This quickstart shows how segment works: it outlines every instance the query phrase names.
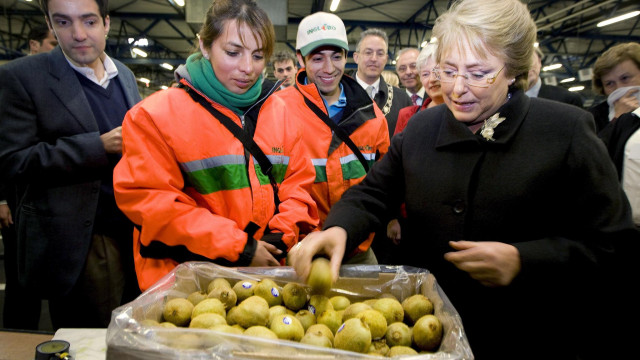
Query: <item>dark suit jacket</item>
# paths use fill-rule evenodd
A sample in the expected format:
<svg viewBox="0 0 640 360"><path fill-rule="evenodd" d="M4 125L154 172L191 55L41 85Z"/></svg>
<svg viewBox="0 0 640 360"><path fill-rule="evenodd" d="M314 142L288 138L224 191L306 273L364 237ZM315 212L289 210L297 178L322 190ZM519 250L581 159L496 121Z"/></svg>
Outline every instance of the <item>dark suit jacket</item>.
<svg viewBox="0 0 640 360"><path fill-rule="evenodd" d="M19 247L18 254L19 278L23 285L36 290L44 297L63 295L71 289L83 269L90 244L100 189L100 178L105 171L111 171L95 118L75 72L69 65L61 50L58 46L49 53L24 57L0 66L0 152L0 182L8 182L16 185L18 203L14 213ZM121 82L129 108L141 100L134 75L126 66L114 59L119 73L113 80Z"/></svg>
<svg viewBox="0 0 640 360"><path fill-rule="evenodd" d="M596 125L596 130L598 133L604 129L610 123L609 116L609 106L605 98L605 100L596 105L592 106L589 110L592 114L594 118Z"/></svg>
<svg viewBox="0 0 640 360"><path fill-rule="evenodd" d="M581 108L583 107L583 101L580 95L569 91L564 88L558 86L548 85L543 83L538 94L538 97L557 101L577 106Z"/></svg>
<svg viewBox="0 0 640 360"><path fill-rule="evenodd" d="M355 246L354 241L385 219L385 213L405 202L407 214L400 245L404 264L429 269L460 314L474 354L479 359L513 359L516 353L518 359L570 359L576 348L571 345L571 338L579 330L593 329L584 316L586 302L579 298L592 291L594 286L608 286L610 281L604 269L612 270L616 259L615 244L624 242L630 244L638 241L627 200L618 182L615 170L601 141L596 137L590 113L575 107L544 99L530 98L519 91L497 111L507 119L497 126L491 142L479 133L472 134L463 123L456 120L445 105L418 112L403 132L393 137L389 151L370 171L362 182L346 191L332 208L323 227L340 226L348 231L347 252ZM451 249L449 241L464 240L475 241L496 241L511 244L519 250L521 270L510 286L494 288L484 286L443 258ZM544 347L537 347L535 337L543 331L547 340ZM544 293L554 298L544 303L537 296ZM540 318L554 318L553 330ZM500 346L495 346L495 333L500 333Z"/></svg>
<svg viewBox="0 0 640 360"><path fill-rule="evenodd" d="M412 105L411 99L404 90L394 86L393 89L393 96L390 111L385 116L388 125L390 138L394 133L400 109ZM375 102L382 111L383 110L389 95L388 86L381 75L380 79L379 90L374 97Z"/></svg>

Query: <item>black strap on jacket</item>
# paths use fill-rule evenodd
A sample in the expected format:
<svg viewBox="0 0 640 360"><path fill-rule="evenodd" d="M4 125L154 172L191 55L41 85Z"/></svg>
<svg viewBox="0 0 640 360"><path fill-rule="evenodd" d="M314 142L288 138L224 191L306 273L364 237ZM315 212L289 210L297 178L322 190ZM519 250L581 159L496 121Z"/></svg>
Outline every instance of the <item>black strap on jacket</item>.
<svg viewBox="0 0 640 360"><path fill-rule="evenodd" d="M271 162L250 135L246 132L231 119L212 106L201 94L186 86L183 86L184 90L192 97L194 101L198 102L201 106L207 110L241 142L246 150L257 160L262 172L267 175L273 188L274 194L274 200L276 207L275 211L277 212L280 202L278 194L278 185L272 172L273 167Z"/></svg>
<svg viewBox="0 0 640 360"><path fill-rule="evenodd" d="M328 126L329 126L336 135L348 146L364 167L366 173L369 171L369 165L362 153L357 147L351 139L344 129L340 128L331 118L309 99L301 92L297 86L295 86L302 96L306 104L316 115L319 118Z"/></svg>

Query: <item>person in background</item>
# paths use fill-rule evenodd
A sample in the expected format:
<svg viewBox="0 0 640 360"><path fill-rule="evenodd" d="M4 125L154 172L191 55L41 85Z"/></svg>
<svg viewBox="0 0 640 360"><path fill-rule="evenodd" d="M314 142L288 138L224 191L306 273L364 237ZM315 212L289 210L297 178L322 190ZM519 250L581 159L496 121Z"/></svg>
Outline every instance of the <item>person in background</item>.
<svg viewBox="0 0 640 360"><path fill-rule="evenodd" d="M528 87L525 94L530 97L538 97L557 101L577 106L582 108L583 104L582 98L579 94L571 92L564 88L559 86L548 85L543 83L540 77L540 73L542 65L543 52L536 46L532 58L532 65L528 75Z"/></svg>
<svg viewBox="0 0 640 360"><path fill-rule="evenodd" d="M14 217L18 246L18 275L21 285L40 298L47 298L53 327L105 327L109 324L112 309L131 300L138 293L130 259L132 225L117 208L113 194L112 181L113 168L120 158L122 148L121 123L126 111L141 99L133 73L121 63L109 57L104 51L110 24L107 0L41 0L40 4L48 25L60 44L50 52L17 59L0 67L0 152L0 173L2 182L14 184L18 201Z"/></svg>
<svg viewBox="0 0 640 360"><path fill-rule="evenodd" d="M387 84L381 75L388 60L388 38L386 32L380 29L373 28L361 32L353 57L354 61L357 65L357 71L355 77L356 81L361 85L382 111L387 121L389 132L389 138L393 135L400 109L405 107L411 105L411 100L404 91L391 85Z"/></svg>
<svg viewBox="0 0 640 360"><path fill-rule="evenodd" d="M389 137L387 123L382 113L362 87L353 78L343 75L347 59L348 43L345 25L337 15L324 12L317 12L304 18L299 25L296 42L297 56L301 68L296 77L296 86L278 92L268 99L263 108L261 116L300 123L304 129L302 141L308 152L315 169L315 179L310 193L318 207L320 225L331 208L347 189L359 183L366 174L366 168L371 166L388 151ZM345 262L377 264L376 256L370 248L372 237L369 233L362 238L361 245L345 256ZM361 162L356 154L333 130L328 123L332 122L350 138L365 162ZM324 26L327 31L310 31Z"/></svg>
<svg viewBox="0 0 640 360"><path fill-rule="evenodd" d="M395 87L399 87L400 83L398 75L394 72L389 70L383 70L381 74L382 77L386 83L390 85Z"/></svg>
<svg viewBox="0 0 640 360"><path fill-rule="evenodd" d="M380 224L388 211L406 203L407 221L402 233L403 264L430 270L460 315L475 359L590 359L611 358L620 353L636 352L626 341L636 336L617 330L637 313L633 295L625 302L616 285L625 284L628 290L637 278L633 263L640 241L632 220L629 205L604 147L593 130L592 116L581 108L545 99L529 98L524 94L537 29L527 7L518 0L461 0L438 18L432 33L438 40L438 72L445 105L417 113L403 132L393 137L390 150L358 186L351 187L333 207L324 224L324 231L312 233L290 255L290 261L301 278L306 280L313 255L329 255L335 279L342 256L356 247L363 235ZM592 298L603 312L594 314ZM623 315L607 313L614 308Z"/></svg>
<svg viewBox="0 0 640 360"><path fill-rule="evenodd" d="M46 23L35 25L31 30L28 35L29 53L31 55L48 52L54 49L58 44L58 42L55 37L53 33L50 29Z"/></svg>
<svg viewBox="0 0 640 360"><path fill-rule="evenodd" d="M188 57L186 63L175 70L182 86L154 93L128 112L123 123L123 158L114 170L114 187L118 206L136 225L133 241L136 271L141 289L146 290L181 263L190 260L209 261L228 266L279 266L279 261L298 240L300 235L312 231L317 225L317 210L309 193L314 177L313 168L302 142L302 126L294 119L281 116L267 118L259 117L265 100L278 89L275 85L267 91L262 89L262 72L273 51L275 36L273 26L266 13L251 0L217 0L209 7L199 34L199 51ZM255 152L247 150L241 141L222 124L225 119L253 140L272 165L271 173L257 162Z"/></svg>
<svg viewBox="0 0 640 360"><path fill-rule="evenodd" d="M405 89L411 100L413 105L422 105L425 95L425 91L420 81L417 69L416 61L420 51L416 48L403 48L398 54L396 61L396 71L400 79L401 84Z"/></svg>
<svg viewBox="0 0 640 360"><path fill-rule="evenodd" d="M41 301L39 297L29 293L19 284L17 270L17 243L11 208L15 210L17 201L11 185L0 186L0 227L4 248L4 263L6 279L5 296L3 311L3 328L37 330L41 311ZM28 34L29 55L49 52L57 46L57 41L47 24L43 23L33 27Z"/></svg>
<svg viewBox="0 0 640 360"><path fill-rule="evenodd" d="M638 100L640 96L640 43L627 43L614 46L603 54L597 59L593 78L594 90L602 92L610 96L617 92L619 98L609 106L608 101L603 102L611 115L613 121L609 121L608 114L606 124L598 134L601 139L605 142L611 158L618 171L618 176L631 205L634 223L640 227L640 131L640 106ZM598 104L596 107L606 108Z"/></svg>
<svg viewBox="0 0 640 360"><path fill-rule="evenodd" d="M436 78L434 70L437 66L436 57L437 43L429 43L420 52L416 61L417 67L417 71L419 75L422 86L428 97L423 101L422 105L414 105L401 109L394 133L394 135L403 131L407 124L410 118L418 112L427 108L431 108L444 103L440 81Z"/></svg>
<svg viewBox="0 0 640 360"><path fill-rule="evenodd" d="M294 77L297 72L297 68L296 63L297 62L296 55L290 51L285 50L276 53L271 59L274 69L273 75L278 81L282 80L283 82L280 87L281 90L292 85L295 83Z"/></svg>
<svg viewBox="0 0 640 360"><path fill-rule="evenodd" d="M632 112L640 107L640 44L632 42L615 45L603 53L596 61L594 65L592 83L593 90L597 93L607 96L607 100L590 108L589 111L593 114L598 132L605 128L609 122L624 114Z"/></svg>

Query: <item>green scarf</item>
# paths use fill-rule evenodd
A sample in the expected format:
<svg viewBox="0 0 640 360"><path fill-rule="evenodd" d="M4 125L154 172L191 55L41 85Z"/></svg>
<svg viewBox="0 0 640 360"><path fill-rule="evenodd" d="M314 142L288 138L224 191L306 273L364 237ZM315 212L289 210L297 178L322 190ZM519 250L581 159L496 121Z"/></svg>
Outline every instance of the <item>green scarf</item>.
<svg viewBox="0 0 640 360"><path fill-rule="evenodd" d="M211 62L199 53L196 53L189 56L186 62L186 68L190 76L193 86L212 100L230 109L240 115L244 115L244 110L255 103L258 99L261 93L262 81L262 74L253 86L243 94L235 94L228 90L217 78L213 70Z"/></svg>

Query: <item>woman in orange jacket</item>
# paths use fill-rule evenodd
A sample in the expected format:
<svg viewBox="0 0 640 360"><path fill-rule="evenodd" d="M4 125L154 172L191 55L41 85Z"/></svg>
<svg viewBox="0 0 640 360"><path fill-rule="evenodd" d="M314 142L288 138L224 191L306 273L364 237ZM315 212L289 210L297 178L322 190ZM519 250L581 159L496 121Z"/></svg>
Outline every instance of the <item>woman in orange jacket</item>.
<svg viewBox="0 0 640 360"><path fill-rule="evenodd" d="M161 91L150 96L128 112L123 123L123 156L114 173L114 189L118 206L136 225L133 244L136 269L140 288L144 291L183 261L202 260L236 266L279 266L278 259L297 243L300 234L311 231L318 223L317 208L309 193L315 177L313 166L301 142L302 130L295 121L270 118L257 122L262 103L279 87L262 90L262 71L274 47L274 29L265 12L250 0L226 0L213 2L199 34L200 51L190 56L185 65L175 70L181 86ZM271 176L267 176L256 158L222 122L224 117L244 132L250 135L272 164Z"/></svg>

